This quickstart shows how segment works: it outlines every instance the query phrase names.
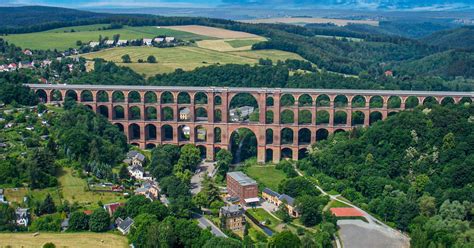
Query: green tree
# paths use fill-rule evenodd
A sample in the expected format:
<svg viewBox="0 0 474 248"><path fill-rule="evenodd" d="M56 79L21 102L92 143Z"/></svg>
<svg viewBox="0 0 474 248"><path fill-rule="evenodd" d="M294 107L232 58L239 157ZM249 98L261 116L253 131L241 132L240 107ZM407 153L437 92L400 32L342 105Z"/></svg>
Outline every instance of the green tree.
<svg viewBox="0 0 474 248"><path fill-rule="evenodd" d="M287 230L273 235L269 241L268 243L268 247L271 248L298 248L301 246L301 242L299 238L294 234L290 231Z"/></svg>
<svg viewBox="0 0 474 248"><path fill-rule="evenodd" d="M215 237L214 237L210 239L204 244L203 248L213 248L217 247L234 248L241 248L242 246L241 242L240 242L237 240L229 238Z"/></svg>
<svg viewBox="0 0 474 248"><path fill-rule="evenodd" d="M89 228L89 216L88 216L84 213L80 211L78 211L73 213L72 213L69 220L69 225L68 230L75 231L81 231L88 230Z"/></svg>
<svg viewBox="0 0 474 248"><path fill-rule="evenodd" d="M322 219L322 211L323 207L327 204L328 200L325 196L316 197L307 195L297 198L297 207L300 212L300 219L304 226L313 226L321 223Z"/></svg>
<svg viewBox="0 0 474 248"><path fill-rule="evenodd" d="M186 170L195 171L197 167L197 166L201 161L200 151L195 145L189 144L185 144L181 149L181 151L179 159L177 165L175 169L176 171L183 172Z"/></svg>
<svg viewBox="0 0 474 248"><path fill-rule="evenodd" d="M151 55L147 57L147 62L150 63L157 63L157 62L156 58L152 55Z"/></svg>
<svg viewBox="0 0 474 248"><path fill-rule="evenodd" d="M132 218L136 216L140 213L140 208L143 207L144 207L151 203L152 202L143 195L134 195L128 199L125 205L125 208L128 216Z"/></svg>
<svg viewBox="0 0 474 248"><path fill-rule="evenodd" d="M120 179L126 179L130 178L130 176L126 165L125 164L120 167L119 176Z"/></svg>
<svg viewBox="0 0 474 248"><path fill-rule="evenodd" d="M0 204L0 231L10 231L14 230L15 226L14 224L13 224L16 218L15 211L14 209L7 204Z"/></svg>
<svg viewBox="0 0 474 248"><path fill-rule="evenodd" d="M47 194L46 198L45 199L40 205L37 212L41 215L46 214L51 214L55 212L56 212L56 207L54 202L50 194Z"/></svg>
<svg viewBox="0 0 474 248"><path fill-rule="evenodd" d="M123 63L131 63L131 57L127 54L123 55L121 58Z"/></svg>
<svg viewBox="0 0 474 248"><path fill-rule="evenodd" d="M110 224L110 219L109 215L103 208L99 208L94 211L90 216L89 223L89 227L91 231L96 232L102 232L107 231L108 228Z"/></svg>

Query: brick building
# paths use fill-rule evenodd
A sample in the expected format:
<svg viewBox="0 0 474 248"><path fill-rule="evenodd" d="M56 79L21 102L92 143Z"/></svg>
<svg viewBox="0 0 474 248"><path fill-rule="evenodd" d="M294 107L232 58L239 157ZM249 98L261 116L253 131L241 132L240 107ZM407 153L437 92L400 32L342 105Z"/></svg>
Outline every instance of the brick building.
<svg viewBox="0 0 474 248"><path fill-rule="evenodd" d="M227 183L227 190L230 196L239 198L239 202L242 204L250 204L259 202L258 193L258 186L257 182L249 177L245 174L239 171L227 173L226 179Z"/></svg>

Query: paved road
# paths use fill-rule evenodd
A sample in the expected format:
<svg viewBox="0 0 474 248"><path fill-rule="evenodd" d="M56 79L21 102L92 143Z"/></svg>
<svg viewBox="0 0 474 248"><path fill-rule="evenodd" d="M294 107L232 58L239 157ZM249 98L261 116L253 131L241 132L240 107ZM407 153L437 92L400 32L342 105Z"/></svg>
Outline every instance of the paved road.
<svg viewBox="0 0 474 248"><path fill-rule="evenodd" d="M214 168L214 163L212 162L208 162L204 161L198 165L199 170L200 169L199 173L193 175L191 179L191 185L192 187L191 192L194 196L195 195L201 191L202 183L205 174L209 175L213 172Z"/></svg>
<svg viewBox="0 0 474 248"><path fill-rule="evenodd" d="M216 236L219 237L223 237L227 238L227 235L220 230L216 225L209 220L202 216L202 215L196 213L192 216L198 220L198 226L203 229L207 229L209 227L211 228L211 232Z"/></svg>

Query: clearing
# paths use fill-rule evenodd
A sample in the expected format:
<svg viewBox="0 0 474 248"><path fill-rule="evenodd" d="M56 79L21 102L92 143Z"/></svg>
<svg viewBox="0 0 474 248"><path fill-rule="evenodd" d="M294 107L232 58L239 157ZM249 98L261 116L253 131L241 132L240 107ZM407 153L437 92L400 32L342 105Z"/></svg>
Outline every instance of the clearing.
<svg viewBox="0 0 474 248"><path fill-rule="evenodd" d="M260 186L269 188L275 191L278 191L278 186L283 180L287 178L286 174L282 171L277 169L272 165L268 165L262 166L254 165L245 169L245 173L251 178L252 178L258 182Z"/></svg>
<svg viewBox="0 0 474 248"><path fill-rule="evenodd" d="M169 29L187 32L200 35L217 38L226 39L232 39L253 38L261 38L261 36L256 35L244 32L228 30L226 29L211 27L199 25L182 25L178 26L164 26L164 28Z"/></svg>
<svg viewBox="0 0 474 248"><path fill-rule="evenodd" d="M24 49L52 49L65 50L69 48L78 48L75 42L79 40L86 44L90 41L98 41L99 36L106 37L112 39L115 34L120 34L120 39L125 39L127 40L143 38L152 38L161 35L172 36L178 39L187 40L195 40L210 39L204 36L182 31L163 28L157 28L154 26L135 27L125 26L119 29L114 29L98 30L108 26L107 24L95 24L97 25L77 26L56 29L40 32L21 34L12 34L0 37Z"/></svg>
<svg viewBox="0 0 474 248"><path fill-rule="evenodd" d="M128 243L126 237L109 233L99 233L83 232L79 233L41 233L35 237L32 233L0 233L0 247L22 247L26 248L31 247L42 247L45 243L52 242L58 247L75 247L79 248L100 247L108 247L112 248L119 247L128 247Z"/></svg>
<svg viewBox="0 0 474 248"><path fill-rule="evenodd" d="M196 41L197 46L203 48L218 51L224 52L235 51L251 50L252 45L259 42L263 41L267 41L266 40L265 38L254 38L250 39L229 39L207 40Z"/></svg>
<svg viewBox="0 0 474 248"><path fill-rule="evenodd" d="M360 20L340 19L324 18L302 17L290 17L286 18L268 18L260 19L242 20L242 22L251 23L280 23L291 24L302 25L314 23L318 23L322 24L327 23L332 23L338 26L344 26L350 24L363 24L375 26L379 25L379 21L369 20Z"/></svg>

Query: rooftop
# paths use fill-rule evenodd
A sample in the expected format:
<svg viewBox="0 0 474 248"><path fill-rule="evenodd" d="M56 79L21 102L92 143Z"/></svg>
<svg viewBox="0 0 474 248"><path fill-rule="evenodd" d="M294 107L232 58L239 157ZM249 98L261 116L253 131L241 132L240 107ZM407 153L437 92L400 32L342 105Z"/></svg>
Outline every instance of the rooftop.
<svg viewBox="0 0 474 248"><path fill-rule="evenodd" d="M351 217L364 216L362 212L354 208L348 207L342 207L338 208L332 208L330 209L331 213L337 217Z"/></svg>
<svg viewBox="0 0 474 248"><path fill-rule="evenodd" d="M247 176L247 175L240 171L235 171L237 172L230 172L226 174L231 177L235 180L241 185L243 186L252 185L257 185L257 182L251 178Z"/></svg>

